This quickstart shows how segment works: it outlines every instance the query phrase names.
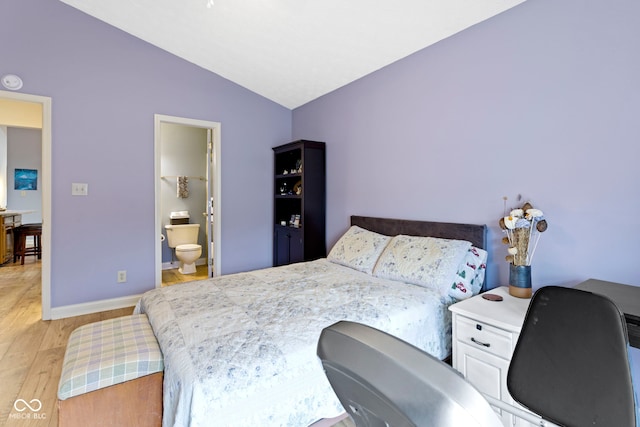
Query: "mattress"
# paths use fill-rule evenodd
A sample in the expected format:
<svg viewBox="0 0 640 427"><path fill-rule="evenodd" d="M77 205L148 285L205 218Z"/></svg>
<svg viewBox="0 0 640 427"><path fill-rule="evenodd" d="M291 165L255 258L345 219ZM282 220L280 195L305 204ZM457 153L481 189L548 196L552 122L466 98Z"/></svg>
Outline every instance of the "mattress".
<svg viewBox="0 0 640 427"><path fill-rule="evenodd" d="M441 359L449 356L451 345L451 322L448 307L454 300L428 288L375 277L322 259L314 261L230 275L153 290L145 294L136 307L136 313L146 313L163 352L165 369L163 426L306 426L320 419L337 416L344 411L325 376L316 352L317 342L322 329L340 320L360 322L382 330L409 342Z"/></svg>

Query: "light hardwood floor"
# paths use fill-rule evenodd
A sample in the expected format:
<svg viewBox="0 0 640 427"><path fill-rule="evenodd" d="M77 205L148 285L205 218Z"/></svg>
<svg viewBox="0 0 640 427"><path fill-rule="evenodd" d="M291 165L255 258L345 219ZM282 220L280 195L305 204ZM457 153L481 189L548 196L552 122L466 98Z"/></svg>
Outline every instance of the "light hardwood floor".
<svg viewBox="0 0 640 427"><path fill-rule="evenodd" d="M188 281L199 280L207 279L208 275L208 269L207 265L200 265L196 267L196 274L183 275L179 273L177 269L170 269L162 271L162 286L168 286L173 284L180 283Z"/></svg>
<svg viewBox="0 0 640 427"><path fill-rule="evenodd" d="M10 263L0 267L0 425L17 426L57 427L57 389L63 359L69 335L76 328L85 324L131 314L133 307L58 320L48 321L41 321L41 262L32 257L26 257L24 265ZM163 287L186 281L203 279L207 277L207 267L198 267L196 275L183 276L175 270L163 270ZM19 398L27 402L37 399L42 403L42 407L36 414L28 409L20 412L13 406ZM24 408L20 401L17 405L19 410Z"/></svg>
<svg viewBox="0 0 640 427"><path fill-rule="evenodd" d="M33 257L27 257L24 265L16 264L6 264L0 268L0 425L17 426L57 427L57 388L67 341L71 332L79 326L89 323L130 314L133 307L52 321L41 321L41 273L40 262ZM20 405L19 399L29 402L37 398L42 404L41 410L34 412ZM23 412L15 410L14 403ZM31 406L38 406L36 401Z"/></svg>
<svg viewBox="0 0 640 427"><path fill-rule="evenodd" d="M41 275L40 262L33 257L27 257L24 265L16 264L6 264L0 268L0 426L58 427L57 392L62 363L69 335L76 328L85 324L131 314L133 307L57 320L41 321ZM25 409L19 399L30 402L36 399L43 405L38 412L27 410L20 412L14 408L14 404L20 409ZM184 277L167 270L167 285L183 282ZM334 427L354 427L353 423L348 419L340 422ZM207 274L205 267L203 277L197 278L206 278ZM32 406L36 406L38 402L33 402ZM196 279L193 275L188 279ZM165 276L163 271L163 286Z"/></svg>

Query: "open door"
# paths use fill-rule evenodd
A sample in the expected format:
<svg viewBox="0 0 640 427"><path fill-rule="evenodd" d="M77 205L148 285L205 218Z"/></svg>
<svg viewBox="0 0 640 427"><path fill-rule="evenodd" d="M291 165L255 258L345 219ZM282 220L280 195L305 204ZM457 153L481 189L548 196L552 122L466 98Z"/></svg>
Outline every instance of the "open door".
<svg viewBox="0 0 640 427"><path fill-rule="evenodd" d="M213 172L215 168L214 144L213 135L213 129L207 129L207 173L206 177L208 185L207 186L207 208L205 213L206 219L206 235L208 248L207 253L208 277L214 277L215 271L215 248L214 219L215 217L214 212L215 202L213 194L214 185L215 175Z"/></svg>
<svg viewBox="0 0 640 427"><path fill-rule="evenodd" d="M162 205L161 201L162 163L162 129L167 127L163 124L169 124L197 128L206 131L207 145L206 150L207 165L204 179L207 183L206 190L205 200L196 208L192 209L192 215L204 215L204 227L206 238L207 266L208 277L213 277L220 274L221 256L221 231L221 222L220 218L221 212L221 164L220 160L221 146L221 123L201 120L161 115L156 114L154 118L155 122L155 197L156 201L155 224L157 235L155 251L156 255L156 277L155 284L157 288L162 286L162 227Z"/></svg>

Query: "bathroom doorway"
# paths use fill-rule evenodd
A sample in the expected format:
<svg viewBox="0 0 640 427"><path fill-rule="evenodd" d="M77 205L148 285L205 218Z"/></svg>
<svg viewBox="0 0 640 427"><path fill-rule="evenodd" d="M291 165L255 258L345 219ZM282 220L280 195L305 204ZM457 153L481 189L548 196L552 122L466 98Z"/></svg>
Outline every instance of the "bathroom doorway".
<svg viewBox="0 0 640 427"><path fill-rule="evenodd" d="M156 287L178 282L182 282L217 276L220 270L220 193L221 186L220 159L220 123L162 115L155 115L155 189L156 211L155 225L158 237L156 244ZM175 255L174 248L169 248L165 226L171 223L171 212L188 212L188 223L199 224L198 243L202 249L202 255L196 262L198 272L194 274L182 274L178 271L179 261ZM164 284L163 276L173 278Z"/></svg>

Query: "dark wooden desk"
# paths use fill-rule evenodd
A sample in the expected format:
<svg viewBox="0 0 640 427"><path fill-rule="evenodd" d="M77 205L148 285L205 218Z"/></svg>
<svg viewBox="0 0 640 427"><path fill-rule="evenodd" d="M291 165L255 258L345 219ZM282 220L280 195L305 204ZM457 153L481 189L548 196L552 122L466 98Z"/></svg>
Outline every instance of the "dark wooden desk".
<svg viewBox="0 0 640 427"><path fill-rule="evenodd" d="M603 295L611 299L624 314L626 320L630 345L640 349L640 287L632 286L611 282L594 279L590 279L577 285L575 288Z"/></svg>

